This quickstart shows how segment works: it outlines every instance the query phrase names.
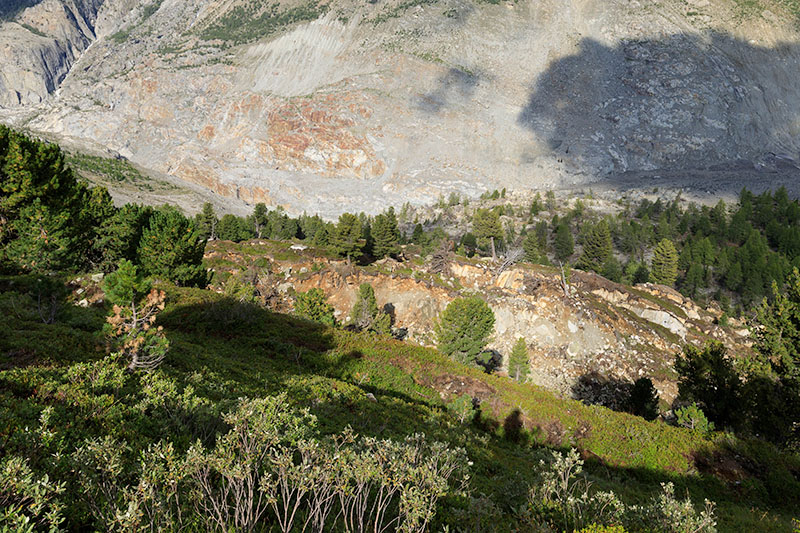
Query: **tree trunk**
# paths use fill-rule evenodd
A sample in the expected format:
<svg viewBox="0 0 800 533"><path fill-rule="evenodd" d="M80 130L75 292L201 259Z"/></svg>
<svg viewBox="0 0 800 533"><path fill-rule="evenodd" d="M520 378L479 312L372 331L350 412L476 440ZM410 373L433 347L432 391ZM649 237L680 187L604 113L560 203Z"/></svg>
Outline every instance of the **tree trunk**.
<svg viewBox="0 0 800 533"><path fill-rule="evenodd" d="M493 260L496 260L496 253L494 237L492 237L494 236L490 237L491 241L491 245L492 257Z"/></svg>

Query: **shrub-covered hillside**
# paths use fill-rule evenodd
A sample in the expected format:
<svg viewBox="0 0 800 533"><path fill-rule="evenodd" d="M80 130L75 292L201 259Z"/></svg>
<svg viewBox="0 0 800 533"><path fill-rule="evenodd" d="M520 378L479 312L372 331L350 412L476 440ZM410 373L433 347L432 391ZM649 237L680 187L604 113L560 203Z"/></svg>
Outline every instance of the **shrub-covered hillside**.
<svg viewBox="0 0 800 533"><path fill-rule="evenodd" d="M275 313L259 303L247 281L225 295L205 289L207 273L201 262L205 241L202 232L219 230L216 221L188 219L175 209L111 205L104 189L89 189L77 182L58 148L0 128L0 267L0 442L0 526L5 531L523 531L788 531L800 502L800 460L792 450L793 426L777 438L782 450L757 438L710 431L695 404L681 427L558 398L534 386L485 372L474 361L494 320L478 296L441 318L440 338L461 330L461 318L477 310L482 326L469 344L439 343L445 354L388 338L390 319L377 307L371 286L363 284L349 325L339 328L321 291L300 295L293 315ZM712 411L708 392L725 383L726 405L735 409L740 380L720 353L711 349L687 353L685 374L698 382L682 391L719 420L736 419L731 409ZM778 386L789 400L797 379L794 353L784 335L759 341L783 357L759 359L759 391L767 395ZM333 252L347 258L364 247L358 216L342 217L330 240ZM391 211L374 224L374 242L391 255L396 227ZM800 297L792 293L775 301L789 311ZM269 225L291 223L287 217L264 214ZM740 435L752 435L754 426L745 423ZM763 319L768 334L776 325Z"/></svg>
<svg viewBox="0 0 800 533"><path fill-rule="evenodd" d="M7 509L6 524L27 516L41 526L61 515L65 529L238 528L234 508L255 513L260 507L239 492L242 483L256 483L264 500L257 529L277 528L279 519L269 500L277 497L278 512L299 501L297 524L309 519L310 500L293 483L313 473L332 446L347 447L347 453L361 454L372 483L369 504L374 505L379 483L389 497L386 523L403 513L412 495L432 502L429 529L508 531L571 528L596 519L638 530L642 513L657 521L665 509L630 510L661 496L661 483L673 483L679 500L689 494L699 512L705 499L715 501L719 530L786 531L798 500L797 461L767 445L722 434L709 440L700 433L554 397L539 389L454 363L437 352L370 335L342 331L240 303L208 291L163 285L167 305L157 318L171 347L162 365L153 372L129 372L119 354L107 353L101 332L105 313L102 305L83 308L65 302L52 324L44 324L36 308L36 277L5 277L2 282L1 311L9 320L0 341L0 410L3 469L0 473L0 495ZM612 490L629 509L618 515L593 515L588 502L578 516L562 507L564 493L542 494L552 450L563 451L578 448L595 490ZM350 460L337 475L356 486L361 474ZM482 398L479 409L457 402L463 393ZM83 294L98 294L96 284L82 277ZM208 501L216 502L234 514L219 516ZM404 463L394 454L411 454L419 463ZM335 530L346 527L340 515Z"/></svg>

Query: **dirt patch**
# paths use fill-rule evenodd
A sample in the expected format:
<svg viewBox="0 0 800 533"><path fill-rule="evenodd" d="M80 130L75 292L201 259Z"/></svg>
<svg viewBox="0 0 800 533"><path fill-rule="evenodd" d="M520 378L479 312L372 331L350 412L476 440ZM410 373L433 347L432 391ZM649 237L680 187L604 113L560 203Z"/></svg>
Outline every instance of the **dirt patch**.
<svg viewBox="0 0 800 533"><path fill-rule="evenodd" d="M451 374L443 374L433 378L426 384L437 391L441 396L445 400L467 394L471 397L482 402L493 397L496 393L496 389L482 381L474 378L463 376L458 376Z"/></svg>

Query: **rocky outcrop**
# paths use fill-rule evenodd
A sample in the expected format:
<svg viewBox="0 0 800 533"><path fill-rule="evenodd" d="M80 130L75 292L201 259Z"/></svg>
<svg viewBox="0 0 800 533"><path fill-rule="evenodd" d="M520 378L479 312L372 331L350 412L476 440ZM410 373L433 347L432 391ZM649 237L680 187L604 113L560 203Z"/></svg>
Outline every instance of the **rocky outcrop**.
<svg viewBox="0 0 800 533"><path fill-rule="evenodd" d="M344 323L357 298L360 283L372 284L379 305L392 316L394 326L407 332L406 341L428 345L435 345L434 323L447 304L467 291L480 293L492 308L496 319L494 333L488 348L498 352L505 363L514 343L522 336L527 342L531 359L531 381L566 395L584 394L595 381L610 384L597 389L606 392L615 386L619 389L641 377L651 377L663 398L669 401L678 393L671 365L685 342L701 345L711 338L722 340L735 355L749 350L740 335L713 322L717 314L702 309L672 289L650 284L629 287L611 282L595 274L573 271L569 296L565 296L558 271L545 267L513 267L497 275L487 263L458 261L451 263L452 278L439 278L421 266L409 274L409 263L384 261L368 271L338 261L312 256L310 250L299 251L303 259L284 260L260 250L256 256L270 259L278 290L286 299L291 292L320 288L334 307L339 320ZM247 251L228 252L222 258L213 243L208 252L210 259L225 259L226 264L247 264ZM290 311L291 305L281 310Z"/></svg>

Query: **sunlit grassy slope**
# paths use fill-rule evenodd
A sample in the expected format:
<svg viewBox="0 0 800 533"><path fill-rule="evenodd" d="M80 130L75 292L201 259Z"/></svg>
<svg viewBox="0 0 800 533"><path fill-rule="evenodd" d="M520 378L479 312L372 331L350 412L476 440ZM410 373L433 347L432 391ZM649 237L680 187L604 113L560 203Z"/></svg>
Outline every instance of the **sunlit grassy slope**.
<svg viewBox="0 0 800 533"><path fill-rule="evenodd" d="M257 397L286 391L293 403L312 409L324 432L336 432L349 425L361 434L395 438L418 432L466 449L472 461L472 486L476 494L484 493L504 512L502 531L516 528L515 511L524 503L528 488L535 481L537 464L549 448L577 447L587 459L588 472L597 487L614 490L628 503L643 502L659 492L659 482L674 481L680 494L687 492L699 503L705 498L717 501L720 531L787 531L798 499L798 484L792 474L800 471L797 459L783 455L768 446L719 435L713 441L690 431L557 397L541 389L456 364L435 351L369 335L333 329L230 300L210 291L167 287L168 306L159 319L172 346L168 358L159 372L172 379L179 394L191 387L197 398L208 404L209 421L232 406L239 396ZM81 308L66 304L54 325L42 324L26 291L32 278L7 278L0 282L0 309L6 325L0 331L0 450L12 448L26 426L34 427L43 407L52 405L61 419L70 422L60 429L67 440L109 434L127 441L135 451L163 437L162 430L149 423L147 413L138 412L136 399L149 385L146 377L137 377L122 390L71 391L69 366L105 357L105 347L101 331L105 310L101 307ZM438 384L448 381L462 383L484 396L479 418L462 426L447 412ZM198 437L213 440L214 422L184 421L176 414L175 431L171 436L180 447ZM504 439L503 422L516 409L529 432L521 444ZM438 522L458 522L468 503L450 499L440 507ZM738 465L738 479L731 478L731 463ZM205 427L206 434L188 431L187 427Z"/></svg>

